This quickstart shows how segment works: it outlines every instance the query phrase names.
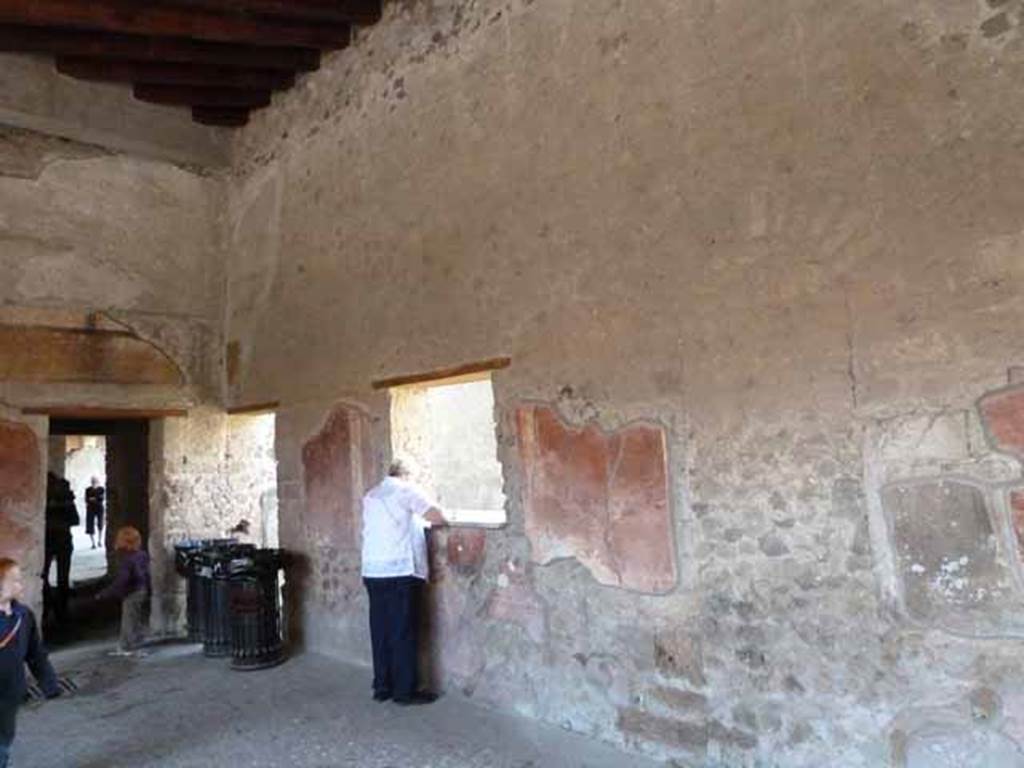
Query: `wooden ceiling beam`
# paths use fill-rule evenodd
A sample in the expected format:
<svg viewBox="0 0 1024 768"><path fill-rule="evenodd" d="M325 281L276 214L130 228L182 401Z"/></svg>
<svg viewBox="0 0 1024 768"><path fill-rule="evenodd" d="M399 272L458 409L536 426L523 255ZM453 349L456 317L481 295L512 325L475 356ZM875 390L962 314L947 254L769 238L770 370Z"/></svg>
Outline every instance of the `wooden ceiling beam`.
<svg viewBox="0 0 1024 768"><path fill-rule="evenodd" d="M366 25L375 23L380 20L382 13L381 0L163 0L164 4L204 9L221 13L228 12L269 17L362 24Z"/></svg>
<svg viewBox="0 0 1024 768"><path fill-rule="evenodd" d="M155 104L216 107L238 107L253 109L269 106L271 99L271 91L265 90L189 86L183 85L168 85L136 83L133 88L133 94L137 99Z"/></svg>
<svg viewBox="0 0 1024 768"><path fill-rule="evenodd" d="M220 127L241 127L247 124L249 120L250 109L242 107L229 107L195 106L192 109L192 117L195 122L205 125Z"/></svg>
<svg viewBox="0 0 1024 768"><path fill-rule="evenodd" d="M290 72L309 72L319 68L320 52L315 49L291 47L262 47L206 42L177 38L161 38L0 24L0 51L18 53L42 53L118 60L123 59L136 61L189 63L231 67L284 70Z"/></svg>
<svg viewBox="0 0 1024 768"><path fill-rule="evenodd" d="M299 22L295 21L267 21L188 9L157 6L141 3L125 4L110 0L91 0L87 4L76 0L0 0L0 23L22 24L31 26L88 29L106 32L188 38L218 42L241 43L260 46L289 45L327 50L344 47L350 40L350 29L347 24Z"/></svg>
<svg viewBox="0 0 1024 768"><path fill-rule="evenodd" d="M265 90L275 91L289 89L295 82L294 74L279 70L247 69L186 63L145 62L74 57L58 57L56 61L57 70L62 74L81 80L104 82L192 85Z"/></svg>

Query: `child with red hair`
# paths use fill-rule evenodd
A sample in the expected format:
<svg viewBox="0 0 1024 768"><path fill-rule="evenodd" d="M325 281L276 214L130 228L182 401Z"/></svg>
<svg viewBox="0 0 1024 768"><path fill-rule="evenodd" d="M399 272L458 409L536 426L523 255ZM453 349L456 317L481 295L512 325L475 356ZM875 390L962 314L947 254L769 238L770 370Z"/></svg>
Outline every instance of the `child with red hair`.
<svg viewBox="0 0 1024 768"><path fill-rule="evenodd" d="M0 768L7 768L15 731L17 710L25 698L27 691L25 668L27 664L47 698L55 698L61 694L57 678L41 640L34 615L28 608L19 602L24 590L24 584L19 564L11 558L0 558Z"/></svg>
<svg viewBox="0 0 1024 768"><path fill-rule="evenodd" d="M136 528L126 525L118 530L115 541L115 548L120 556L120 565L118 573L113 583L97 595L97 599L115 598L121 600L121 629L118 649L115 655L133 655L141 645L144 638L146 625L146 603L149 598L151 590L149 555L142 547L142 536Z"/></svg>

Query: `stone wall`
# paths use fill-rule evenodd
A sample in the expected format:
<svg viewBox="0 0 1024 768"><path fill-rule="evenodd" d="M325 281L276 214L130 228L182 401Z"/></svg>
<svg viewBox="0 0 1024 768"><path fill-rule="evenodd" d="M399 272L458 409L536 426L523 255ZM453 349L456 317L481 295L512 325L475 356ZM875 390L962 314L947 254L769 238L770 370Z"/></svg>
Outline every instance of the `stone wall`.
<svg viewBox="0 0 1024 768"><path fill-rule="evenodd" d="M222 406L280 401L276 440L281 542L300 556L287 588L292 629L305 646L367 662L366 605L358 574L359 500L391 455L388 401L372 380L509 355L513 365L494 375L497 442L509 522L500 532L457 529L432 536L428 674L450 690L689 765L873 768L1021 765L1024 730L1019 654L1024 522L1021 290L1023 286L1020 3L752 3L594 0L390 0L383 20L260 114L238 137L231 177L8 129L0 135L0 349L0 545L21 551L30 571L39 567L46 422L20 414L28 404L191 407L189 418L157 421L150 430L150 531L159 629L180 628L181 584L171 572L170 547L181 536L217 535L252 504L270 466L265 448L251 452L251 468L232 467L240 446ZM89 365L109 352L119 365Z"/></svg>
<svg viewBox="0 0 1024 768"><path fill-rule="evenodd" d="M1024 360L1020 125L1021 50L1016 5L903 3L787 4L494 0L392 1L383 21L257 117L239 137L227 219L229 392L233 403L281 401L277 432L283 543L306 558L292 588L295 626L310 647L366 662L365 599L358 580L358 498L390 454L387 398L370 387L379 378L511 355L513 365L493 379L509 524L498 532L455 530L434 537L430 674L453 691L689 765L874 768L961 765L1020 765L1024 718L1017 638L1019 485L1015 389L975 402L1006 385L1006 370Z"/></svg>
<svg viewBox="0 0 1024 768"><path fill-rule="evenodd" d="M174 570L173 545L184 539L223 538L241 518L250 522L250 542L262 546L277 546L277 503L273 416L232 416L215 406L193 408L185 418L172 417L154 421L150 433L150 550L153 557L154 601L153 623L158 630L169 634L179 633L184 627L185 582Z"/></svg>

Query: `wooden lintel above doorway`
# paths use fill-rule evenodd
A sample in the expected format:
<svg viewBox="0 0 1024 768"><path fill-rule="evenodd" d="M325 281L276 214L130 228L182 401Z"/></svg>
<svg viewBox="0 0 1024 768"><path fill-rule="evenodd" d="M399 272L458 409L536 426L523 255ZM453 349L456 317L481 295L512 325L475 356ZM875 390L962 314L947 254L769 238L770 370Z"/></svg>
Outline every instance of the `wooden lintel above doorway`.
<svg viewBox="0 0 1024 768"><path fill-rule="evenodd" d="M148 408L132 409L110 408L87 406L45 406L25 407L21 412L26 415L46 416L59 419L103 420L144 420L173 417L187 417L188 413L187 409L173 408Z"/></svg>

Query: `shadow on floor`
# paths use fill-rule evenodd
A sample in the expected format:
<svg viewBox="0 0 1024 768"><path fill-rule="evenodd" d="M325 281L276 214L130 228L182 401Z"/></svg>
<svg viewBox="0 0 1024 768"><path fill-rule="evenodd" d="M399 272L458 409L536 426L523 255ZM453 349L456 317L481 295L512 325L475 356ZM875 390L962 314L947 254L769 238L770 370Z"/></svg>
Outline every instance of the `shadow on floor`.
<svg viewBox="0 0 1024 768"><path fill-rule="evenodd" d="M302 655L275 669L248 673L232 671L225 659L205 659L196 645L158 646L142 659L109 658L103 645L92 644L53 654L60 674L73 674L80 686L80 695L47 703L23 713L15 755L17 768L206 768L217 765L275 768L292 767L429 768L653 768L657 763L622 753L578 735L513 716L488 711L454 694L429 707L405 708L371 701L368 671L316 655Z"/></svg>
<svg viewBox="0 0 1024 768"><path fill-rule="evenodd" d="M79 644L116 637L120 621L120 607L117 601L100 601L95 598L97 594L108 581L104 578L78 583L72 588L68 608L68 615L63 621L59 621L54 611L45 609L43 619L43 632L47 644L51 649L62 648Z"/></svg>

